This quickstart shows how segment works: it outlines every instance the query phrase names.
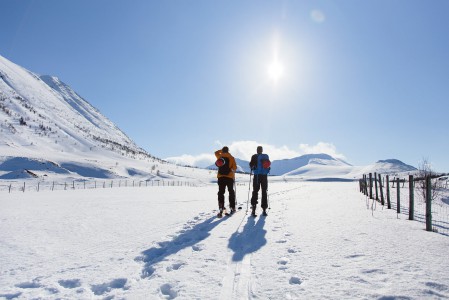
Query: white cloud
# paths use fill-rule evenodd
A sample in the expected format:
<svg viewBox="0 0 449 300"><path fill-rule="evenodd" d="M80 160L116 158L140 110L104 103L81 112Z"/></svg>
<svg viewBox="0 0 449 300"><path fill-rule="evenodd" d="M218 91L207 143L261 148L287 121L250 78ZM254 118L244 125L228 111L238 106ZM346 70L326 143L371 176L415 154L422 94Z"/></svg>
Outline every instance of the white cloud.
<svg viewBox="0 0 449 300"><path fill-rule="evenodd" d="M298 152L290 149L286 146L282 146L280 147L272 145L261 143L254 141L238 141L234 142L228 146L233 156L237 157L244 160L250 160L252 155L256 153L257 146L262 146L265 154L266 152L270 157L271 160L276 160L281 159L292 158L298 156Z"/></svg>
<svg viewBox="0 0 449 300"><path fill-rule="evenodd" d="M213 142L218 149L224 146L228 146L230 152L234 157L245 160L250 160L251 156L256 153L257 146L262 146L265 152L269 155L271 160L287 159L297 157L306 154L317 154L324 153L330 155L335 158L345 159L345 155L338 153L336 148L332 143L320 142L315 145L301 144L295 149L291 149L285 145L279 146L261 143L254 141L236 141L229 144L225 145L218 141ZM176 157L170 157L165 160L182 165L188 165L202 167L206 167L212 165L215 161L214 153L205 153L197 155L190 155L186 154Z"/></svg>
<svg viewBox="0 0 449 300"><path fill-rule="evenodd" d="M214 163L215 161L215 156L212 152L212 154L200 154L195 156L186 154L179 156L175 157L171 157L164 159L166 160L173 163L181 165L185 165L202 167L206 167Z"/></svg>

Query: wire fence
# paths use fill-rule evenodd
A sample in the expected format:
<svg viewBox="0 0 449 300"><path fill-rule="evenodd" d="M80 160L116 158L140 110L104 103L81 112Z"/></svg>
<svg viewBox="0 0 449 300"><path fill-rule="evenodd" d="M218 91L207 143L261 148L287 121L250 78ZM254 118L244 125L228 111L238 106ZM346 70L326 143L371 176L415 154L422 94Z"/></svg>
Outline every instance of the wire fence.
<svg viewBox="0 0 449 300"><path fill-rule="evenodd" d="M47 190L45 191L87 189L116 188L127 187L147 187L160 186L164 187L175 186L197 187L203 185L198 182L186 181L164 180L141 180L143 181L135 180L109 180L87 181L83 180L83 181L60 182L56 181L40 181L6 182L0 183L0 192L5 192L9 193L18 192L37 192Z"/></svg>
<svg viewBox="0 0 449 300"><path fill-rule="evenodd" d="M397 178L390 179L388 175L384 175L374 173L374 177L371 173L359 180L360 186L360 191L367 196L367 200L372 199L371 209L379 204L395 211L399 214L408 216L408 219L423 223L427 231L437 232L444 235L449 235L449 187L447 177L433 178L429 177L423 178L415 178L411 175L407 178Z"/></svg>

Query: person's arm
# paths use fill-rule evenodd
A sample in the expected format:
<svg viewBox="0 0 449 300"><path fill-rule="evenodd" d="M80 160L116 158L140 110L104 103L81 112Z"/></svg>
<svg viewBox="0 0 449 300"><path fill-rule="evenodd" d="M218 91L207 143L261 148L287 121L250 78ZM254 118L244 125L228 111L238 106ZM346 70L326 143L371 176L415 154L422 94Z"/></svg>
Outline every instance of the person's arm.
<svg viewBox="0 0 449 300"><path fill-rule="evenodd" d="M216 151L215 150L215 155L218 160L220 158L222 154L222 150L221 149Z"/></svg>
<svg viewBox="0 0 449 300"><path fill-rule="evenodd" d="M251 170L254 170L256 168L257 164L257 155L253 155L249 164Z"/></svg>

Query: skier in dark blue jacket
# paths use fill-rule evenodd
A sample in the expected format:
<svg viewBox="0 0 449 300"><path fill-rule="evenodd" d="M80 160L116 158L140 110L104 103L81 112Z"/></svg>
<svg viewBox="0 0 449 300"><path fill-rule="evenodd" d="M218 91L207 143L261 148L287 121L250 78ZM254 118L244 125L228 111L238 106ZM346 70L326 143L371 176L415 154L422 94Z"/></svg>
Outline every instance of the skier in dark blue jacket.
<svg viewBox="0 0 449 300"><path fill-rule="evenodd" d="M255 212L258 201L258 193L261 188L262 190L262 201L261 206L263 210L263 215L266 216L267 215L266 210L268 206L267 200L268 178L268 174L270 171L270 164L269 156L263 153L263 149L262 146L257 146L257 154L253 155L249 164L250 167L254 175L253 184L253 191L251 200L252 214L254 216L256 216Z"/></svg>

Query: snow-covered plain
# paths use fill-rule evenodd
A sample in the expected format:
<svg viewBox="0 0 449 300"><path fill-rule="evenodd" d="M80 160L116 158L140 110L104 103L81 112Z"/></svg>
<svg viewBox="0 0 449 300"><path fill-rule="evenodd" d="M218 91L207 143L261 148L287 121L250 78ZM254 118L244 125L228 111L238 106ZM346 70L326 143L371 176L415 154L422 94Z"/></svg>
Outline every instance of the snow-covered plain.
<svg viewBox="0 0 449 300"><path fill-rule="evenodd" d="M449 298L448 236L425 231L422 223L407 220L405 216L377 205L373 212L364 195L360 193L356 182L286 182L272 178L269 188L269 216L252 218L246 212L249 187L243 177L237 187L237 198L243 209L233 216L220 219L215 218L217 186L212 184L196 187L146 187L48 191L20 193L2 193L0 199L0 298L11 299L442 299Z"/></svg>

